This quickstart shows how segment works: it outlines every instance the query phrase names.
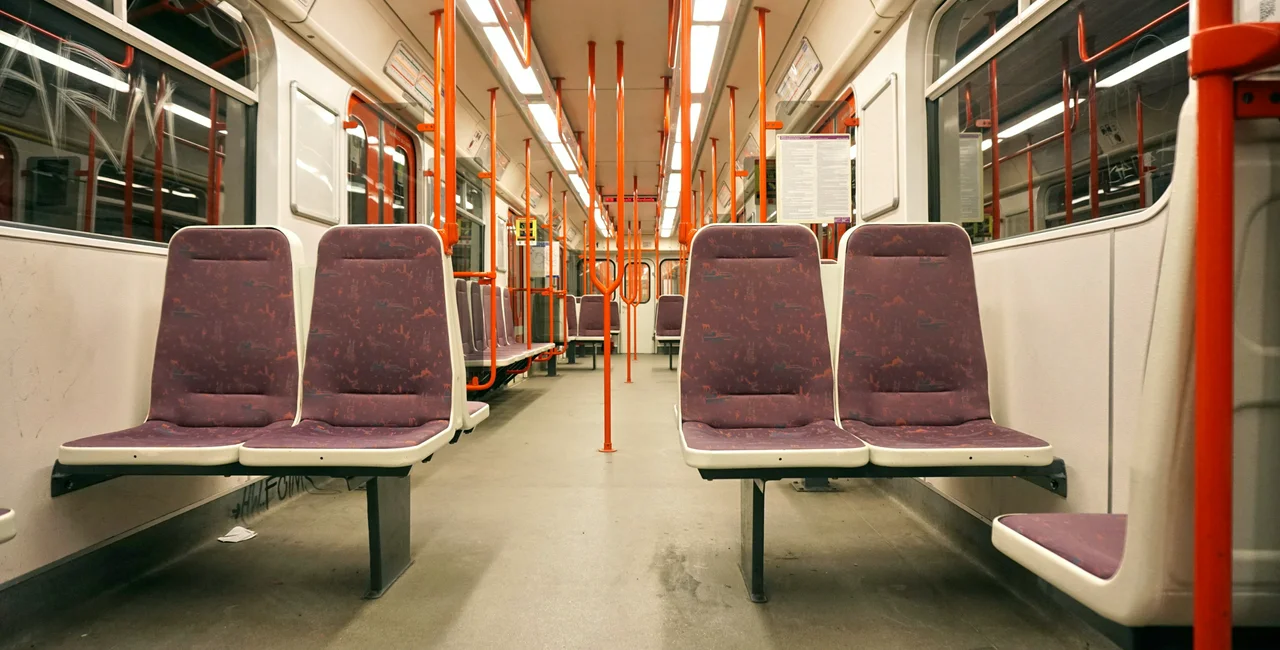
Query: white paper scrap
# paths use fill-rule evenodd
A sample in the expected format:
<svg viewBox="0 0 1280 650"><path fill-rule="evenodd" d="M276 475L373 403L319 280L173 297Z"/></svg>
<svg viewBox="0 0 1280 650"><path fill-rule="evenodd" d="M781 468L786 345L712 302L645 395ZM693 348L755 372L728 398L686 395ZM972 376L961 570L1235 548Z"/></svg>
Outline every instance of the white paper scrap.
<svg viewBox="0 0 1280 650"><path fill-rule="evenodd" d="M224 535L218 538L218 541L226 543L237 543L249 540L257 536L256 532L240 526L235 526Z"/></svg>

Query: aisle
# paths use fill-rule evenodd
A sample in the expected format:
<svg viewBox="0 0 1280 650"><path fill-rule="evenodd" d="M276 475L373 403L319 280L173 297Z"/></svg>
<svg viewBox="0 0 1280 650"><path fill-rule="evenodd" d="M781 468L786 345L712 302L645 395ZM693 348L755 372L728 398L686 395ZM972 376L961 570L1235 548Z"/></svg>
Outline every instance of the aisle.
<svg viewBox="0 0 1280 650"><path fill-rule="evenodd" d="M260 537L238 545L209 544L186 558L119 591L40 623L14 647L137 648L632 648L1109 648L1058 610L1020 601L866 481L841 482L841 493L799 494L786 485L770 484L768 495L768 578L773 601L764 607L748 602L737 566L738 486L731 482L704 482L682 460L671 413L677 384L664 356L644 356L634 369L635 384L624 384L625 364L614 364L615 454L601 455L602 371L591 372L589 362L562 367L559 378L535 377L494 397L490 420L414 472L413 565L381 601L360 601L367 571L364 494L346 492L305 496L253 523Z"/></svg>

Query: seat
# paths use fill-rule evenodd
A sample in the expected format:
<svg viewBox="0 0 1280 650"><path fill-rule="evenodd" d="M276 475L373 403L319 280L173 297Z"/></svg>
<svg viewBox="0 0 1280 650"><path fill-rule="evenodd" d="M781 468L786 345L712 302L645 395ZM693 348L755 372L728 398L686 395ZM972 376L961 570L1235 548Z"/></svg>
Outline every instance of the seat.
<svg viewBox="0 0 1280 650"><path fill-rule="evenodd" d="M14 538L17 532L16 517L15 513L11 510L0 507L0 544L8 541Z"/></svg>
<svg viewBox="0 0 1280 650"><path fill-rule="evenodd" d="M578 297L570 295L567 298L565 314L567 329L567 333L568 343L577 339L579 333L578 320Z"/></svg>
<svg viewBox="0 0 1280 650"><path fill-rule="evenodd" d="M462 360L454 353L459 336L453 293L451 264L436 230L417 225L336 226L325 232L319 243L314 296L303 379L304 395L299 423L292 428L265 433L244 443L239 458L245 466L308 466L406 467L423 460L446 443L463 423L459 393L463 379Z"/></svg>
<svg viewBox="0 0 1280 650"><path fill-rule="evenodd" d="M478 353L475 345L474 332L471 320L470 293L469 283L465 279L458 278L453 281L455 285L454 302L458 328L460 344L454 354L460 354L464 360L468 360ZM460 429L465 432L469 432L489 416L489 404L482 402L465 400L465 389L463 395L464 408L462 409L463 421Z"/></svg>
<svg viewBox="0 0 1280 650"><path fill-rule="evenodd" d="M224 465L237 462L241 444L257 436L291 426L297 416L300 373L297 274L302 259L301 244L296 235L275 227L183 227L170 242L152 376L150 404L146 421L139 426L67 442L59 448L58 461L64 465Z"/></svg>
<svg viewBox="0 0 1280 650"><path fill-rule="evenodd" d="M840 429L834 421L833 380L818 264L817 241L811 231L799 225L715 224L699 230L691 245L679 381L680 436L686 464L699 469L802 467L856 467L867 464L869 450L858 438Z"/></svg>
<svg viewBox="0 0 1280 650"><path fill-rule="evenodd" d="M1053 447L1043 440L993 423L990 411L986 364L969 237L958 225L940 224L865 225L848 232L843 243L841 262L845 277L837 341L837 404L842 427L869 444L871 464L884 467L1013 466L1045 466L1054 462Z"/></svg>
<svg viewBox="0 0 1280 650"><path fill-rule="evenodd" d="M512 359L516 362L544 353L554 348L552 343L534 343L530 346L516 337L514 326L514 316L513 303L510 290L502 287L503 318L500 329L505 334L500 334L505 342L501 347L501 356L508 359ZM525 336L530 335L526 330Z"/></svg>
<svg viewBox="0 0 1280 650"><path fill-rule="evenodd" d="M664 344L667 349L669 358L669 369L673 369L673 356L680 340L684 315L684 296L676 294L659 296L655 311L655 343L660 346Z"/></svg>
<svg viewBox="0 0 1280 650"><path fill-rule="evenodd" d="M610 330L613 335L619 335L621 331L621 323L620 306L617 300L610 301Z"/></svg>

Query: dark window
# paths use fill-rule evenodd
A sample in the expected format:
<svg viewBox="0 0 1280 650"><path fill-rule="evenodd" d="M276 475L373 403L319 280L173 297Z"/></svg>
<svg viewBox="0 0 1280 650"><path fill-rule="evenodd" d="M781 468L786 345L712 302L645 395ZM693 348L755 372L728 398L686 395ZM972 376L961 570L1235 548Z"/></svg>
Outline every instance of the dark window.
<svg viewBox="0 0 1280 650"><path fill-rule="evenodd" d="M128 22L217 72L246 87L253 87L253 45L241 13L224 0L128 0Z"/></svg>

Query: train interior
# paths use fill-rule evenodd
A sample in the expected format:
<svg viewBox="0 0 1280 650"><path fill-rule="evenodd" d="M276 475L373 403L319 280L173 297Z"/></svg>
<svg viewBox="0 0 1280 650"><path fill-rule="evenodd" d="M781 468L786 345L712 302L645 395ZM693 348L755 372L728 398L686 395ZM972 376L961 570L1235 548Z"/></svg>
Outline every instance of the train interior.
<svg viewBox="0 0 1280 650"><path fill-rule="evenodd" d="M1280 19L1273 2L1247 0L445 0L5 0L0 3L0 598L0 648L300 647L475 648L1280 648L1280 308L1280 230L1269 222L1280 213Z"/></svg>

